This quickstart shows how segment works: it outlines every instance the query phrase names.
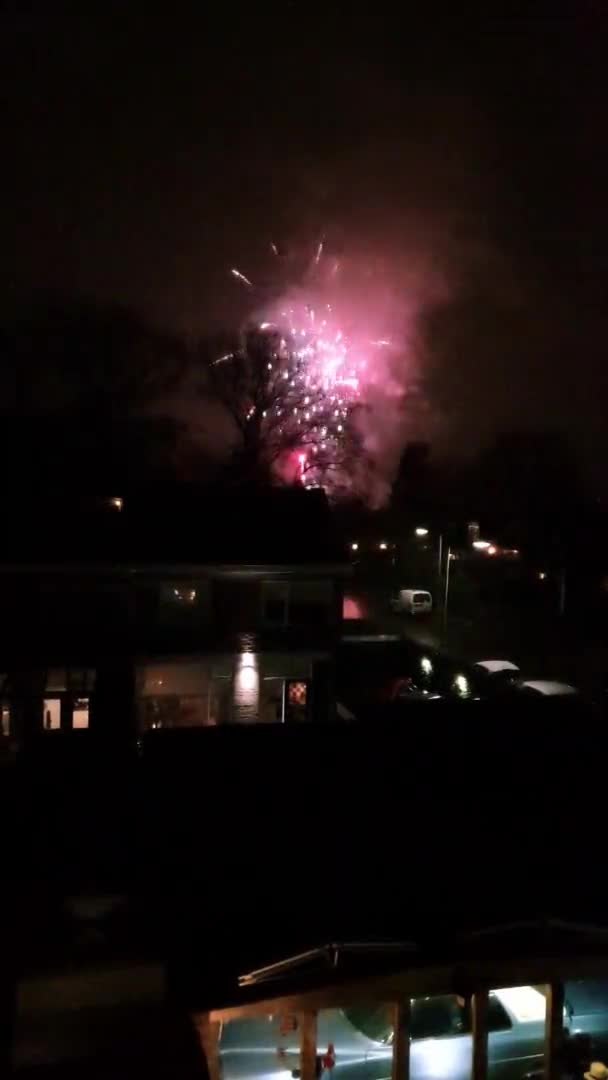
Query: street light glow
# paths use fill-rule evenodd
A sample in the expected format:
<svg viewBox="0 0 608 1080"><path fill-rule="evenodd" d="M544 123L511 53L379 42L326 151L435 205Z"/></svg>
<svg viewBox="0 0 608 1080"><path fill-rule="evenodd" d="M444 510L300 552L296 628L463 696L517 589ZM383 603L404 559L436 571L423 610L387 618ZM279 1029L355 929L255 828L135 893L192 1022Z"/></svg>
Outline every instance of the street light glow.
<svg viewBox="0 0 608 1080"><path fill-rule="evenodd" d="M352 542L350 546L351 546L351 550L356 552L359 548L359 544L356 542Z"/></svg>
<svg viewBox="0 0 608 1080"><path fill-rule="evenodd" d="M488 556L489 555L494 555L497 553L497 549L495 545L489 545L487 549Z"/></svg>
<svg viewBox="0 0 608 1080"><path fill-rule="evenodd" d="M424 674L428 675L432 674L433 669L433 665L431 659L427 657L422 657L420 662L420 666Z"/></svg>
<svg viewBox="0 0 608 1080"><path fill-rule="evenodd" d="M477 550L482 550L487 551L492 546L489 541L481 540L477 540L473 542L473 547Z"/></svg>
<svg viewBox="0 0 608 1080"><path fill-rule="evenodd" d="M543 581L546 580L547 575L545 571L540 571L538 575L539 580Z"/></svg>
<svg viewBox="0 0 608 1080"><path fill-rule="evenodd" d="M380 550L384 551L387 550L388 546L389 545L385 542L380 542L379 546Z"/></svg>
<svg viewBox="0 0 608 1080"><path fill-rule="evenodd" d="M419 537L423 537L427 536L429 532L428 528L424 527L417 527L415 530L415 535Z"/></svg>

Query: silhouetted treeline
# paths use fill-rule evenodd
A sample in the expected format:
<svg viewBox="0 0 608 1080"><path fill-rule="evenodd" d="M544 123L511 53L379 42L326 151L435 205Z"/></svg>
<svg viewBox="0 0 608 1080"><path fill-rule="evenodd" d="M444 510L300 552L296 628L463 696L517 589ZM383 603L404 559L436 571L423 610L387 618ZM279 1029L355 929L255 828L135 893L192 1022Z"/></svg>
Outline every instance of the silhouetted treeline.
<svg viewBox="0 0 608 1080"><path fill-rule="evenodd" d="M208 341L194 345L150 325L125 307L76 298L45 297L0 331L0 447L5 490L46 490L54 488L119 494L130 489L183 482L229 486L267 484L272 466L257 425L236 424L257 383L237 378L239 365L213 367L212 358L221 354L220 343ZM598 508L585 490L577 449L562 432L543 430L539 421L539 429L504 433L471 459L438 457L427 443L406 443L389 503L375 521L393 529L414 518L444 530L478 519L484 531L499 533L504 543L551 551L558 562L565 548L590 539L589 532L597 532ZM351 515L361 518L362 507L352 506Z"/></svg>

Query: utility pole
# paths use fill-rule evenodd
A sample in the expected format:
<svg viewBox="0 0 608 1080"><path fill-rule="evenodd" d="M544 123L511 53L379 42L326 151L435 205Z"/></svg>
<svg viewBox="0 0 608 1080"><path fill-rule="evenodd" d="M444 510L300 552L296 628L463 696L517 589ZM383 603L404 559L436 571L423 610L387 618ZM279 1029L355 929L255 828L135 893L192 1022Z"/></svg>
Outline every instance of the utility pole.
<svg viewBox="0 0 608 1080"><path fill-rule="evenodd" d="M445 583L443 609L443 632L445 636L447 630L448 610L449 593L450 573L450 566L452 555L450 548L448 544L445 572Z"/></svg>
<svg viewBox="0 0 608 1080"><path fill-rule="evenodd" d="M559 613L562 618L565 614L566 594L566 568L563 566L559 573L558 581L559 585Z"/></svg>
<svg viewBox="0 0 608 1080"><path fill-rule="evenodd" d="M440 532L438 543L438 582L441 582L442 569L443 549L443 536Z"/></svg>

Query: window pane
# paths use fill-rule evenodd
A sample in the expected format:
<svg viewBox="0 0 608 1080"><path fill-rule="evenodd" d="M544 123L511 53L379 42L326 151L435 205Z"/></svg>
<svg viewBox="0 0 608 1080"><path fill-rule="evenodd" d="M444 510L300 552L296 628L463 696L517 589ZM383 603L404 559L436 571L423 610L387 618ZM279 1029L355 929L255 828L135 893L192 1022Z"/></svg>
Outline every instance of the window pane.
<svg viewBox="0 0 608 1080"><path fill-rule="evenodd" d="M393 1043L393 1020L391 1007L377 1002L372 1002L342 1009L327 1008L319 1011L317 1026L317 1073L328 1080L331 1076L361 1077L367 1080L386 1080L391 1074Z"/></svg>
<svg viewBox="0 0 608 1080"><path fill-rule="evenodd" d="M144 665L138 671L137 676L139 692L142 696L159 696L171 694L181 696L206 696L208 688L209 672L204 660L198 661L178 661Z"/></svg>
<svg viewBox="0 0 608 1080"><path fill-rule="evenodd" d="M141 699L140 706L141 727L145 730L153 730L205 726L208 721L208 701L207 696L160 695L155 697L148 697Z"/></svg>
<svg viewBox="0 0 608 1080"><path fill-rule="evenodd" d="M416 998L412 1006L411 1033L412 1039L440 1038L451 1035L462 1034L469 1029L467 1013L465 1002L452 994L432 997Z"/></svg>
<svg viewBox="0 0 608 1080"><path fill-rule="evenodd" d="M222 1080L288 1080L293 1072L298 1072L300 1067L298 1019L292 1014L281 1014L270 1017L240 1019L229 1021L222 1026L220 1045Z"/></svg>
<svg viewBox="0 0 608 1080"><path fill-rule="evenodd" d="M499 1080L507 1074L515 1057L521 1066L521 1076L532 1075L541 1076L543 1065L546 1002L544 994L538 988L531 986L518 986L492 990L489 997L488 1018L488 1044L489 1074L496 1076ZM572 1070L572 1075L577 1075L576 1070ZM584 1069L580 1069L581 1077Z"/></svg>
<svg viewBox="0 0 608 1080"><path fill-rule="evenodd" d="M77 698L74 702L72 723L73 729L87 729L89 725L89 698Z"/></svg>
<svg viewBox="0 0 608 1080"><path fill-rule="evenodd" d="M455 1080L469 1080L471 1074L472 1056L472 1037L470 1033L470 1012L464 999L455 995L416 997L412 1002L410 1059L412 1076L426 1077L439 1076Z"/></svg>
<svg viewBox="0 0 608 1080"><path fill-rule="evenodd" d="M60 729L61 713L61 704L60 699L54 698L50 699L45 699L43 705L43 727L45 731L54 731Z"/></svg>
<svg viewBox="0 0 608 1080"><path fill-rule="evenodd" d="M208 606L209 598L209 587L207 582L189 580L185 581L164 582L160 588L160 619L167 624L184 625L199 620Z"/></svg>
<svg viewBox="0 0 608 1080"><path fill-rule="evenodd" d="M286 720L293 722L304 721L307 717L308 693L308 683L304 680L291 680L287 684Z"/></svg>

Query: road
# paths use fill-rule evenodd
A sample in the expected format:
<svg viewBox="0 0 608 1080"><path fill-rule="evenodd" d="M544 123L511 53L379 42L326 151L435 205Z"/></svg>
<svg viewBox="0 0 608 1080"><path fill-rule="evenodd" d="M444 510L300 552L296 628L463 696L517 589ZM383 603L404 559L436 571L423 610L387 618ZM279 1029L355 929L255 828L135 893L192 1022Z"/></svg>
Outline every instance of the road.
<svg viewBox="0 0 608 1080"><path fill-rule="evenodd" d="M538 612L525 612L511 608L480 608L475 617L451 614L444 635L440 612L427 619L418 619L393 614L388 607L386 589L372 586L360 586L349 591L349 609L375 626L380 633L397 635L421 649L441 649L455 661L475 662L480 659L507 658L518 664L527 677L553 679L569 682L580 688L585 696L596 701L603 701L604 683L608 669L608 643L598 635L594 636L589 627L574 625L567 620L552 618Z"/></svg>

